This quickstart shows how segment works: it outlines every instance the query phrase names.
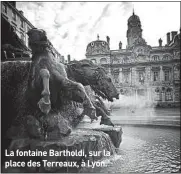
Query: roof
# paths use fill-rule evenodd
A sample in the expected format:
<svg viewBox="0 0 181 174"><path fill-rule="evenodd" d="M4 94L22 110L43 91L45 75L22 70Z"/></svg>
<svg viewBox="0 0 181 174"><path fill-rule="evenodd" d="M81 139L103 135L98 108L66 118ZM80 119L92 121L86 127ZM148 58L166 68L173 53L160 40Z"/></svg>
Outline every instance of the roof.
<svg viewBox="0 0 181 174"><path fill-rule="evenodd" d="M132 15L132 16L129 17L128 22L137 21L141 22L140 21L140 20L139 16L135 15L134 11Z"/></svg>

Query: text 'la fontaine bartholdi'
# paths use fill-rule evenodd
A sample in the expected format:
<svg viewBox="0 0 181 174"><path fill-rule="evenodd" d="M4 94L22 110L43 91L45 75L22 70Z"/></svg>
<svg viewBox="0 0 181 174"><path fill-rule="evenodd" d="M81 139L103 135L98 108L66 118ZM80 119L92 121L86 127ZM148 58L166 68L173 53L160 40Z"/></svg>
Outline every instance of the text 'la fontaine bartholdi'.
<svg viewBox="0 0 181 174"><path fill-rule="evenodd" d="M84 150L83 150L77 151L79 150L72 151L66 150L58 151L51 149L50 149L47 151L40 151L36 149L37 150L31 151L33 150L22 151L18 149L14 152L14 151L7 152L9 151L5 150L5 155L8 156L85 156L85 154Z"/></svg>

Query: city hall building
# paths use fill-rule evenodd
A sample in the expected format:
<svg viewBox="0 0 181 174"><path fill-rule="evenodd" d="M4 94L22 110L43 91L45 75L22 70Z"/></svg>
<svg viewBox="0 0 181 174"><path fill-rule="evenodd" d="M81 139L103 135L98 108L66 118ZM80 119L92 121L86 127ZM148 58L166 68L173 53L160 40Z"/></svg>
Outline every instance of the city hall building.
<svg viewBox="0 0 181 174"><path fill-rule="evenodd" d="M133 12L132 16L128 19L127 40L127 44L126 49L122 49L122 44L123 43L119 42L119 50L110 50L110 39L107 35L106 41L100 40L98 35L97 40L93 41L87 45L86 54L86 58L92 61L97 64L104 66L107 72L112 79L117 89L121 94L139 96L151 101L157 105L166 106L176 106L180 105L180 34L173 30L171 33L167 33L167 44L163 47L161 37L158 41L158 46L151 47L151 46L147 44L145 40L142 36L142 30L140 18Z"/></svg>

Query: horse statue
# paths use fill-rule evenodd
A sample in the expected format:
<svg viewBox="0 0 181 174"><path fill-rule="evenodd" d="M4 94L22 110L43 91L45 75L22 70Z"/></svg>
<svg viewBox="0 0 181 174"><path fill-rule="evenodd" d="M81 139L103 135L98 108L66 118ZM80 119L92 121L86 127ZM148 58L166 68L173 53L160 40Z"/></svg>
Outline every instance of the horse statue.
<svg viewBox="0 0 181 174"><path fill-rule="evenodd" d="M100 124L112 125L113 127L113 124L108 116L109 114L107 109L100 97L101 97L110 101L113 101L113 98L119 99L119 94L118 94L116 89L112 82L112 80L107 76L105 71L104 68L95 64L92 61L84 59L86 60L74 61L73 61L67 64L67 69L66 67L67 74L69 79L82 83L84 86L88 86L88 85L92 88L96 95L92 97L90 97L91 101L96 109L96 114L97 116L101 116L101 122Z"/></svg>
<svg viewBox="0 0 181 174"><path fill-rule="evenodd" d="M32 61L9 61L1 63L2 93L2 125L3 139L7 139L6 131L13 125L20 125L23 131L30 133L29 129L34 130L30 126L36 126L37 132L41 126L44 129L48 130L47 126L50 122L56 126L55 119L61 110L65 100L67 100L82 103L83 107L83 115L88 115L92 120L97 118L95 115L95 104L92 102L87 94L83 85L90 85L95 92L104 98L106 98L111 101L115 98L118 98L118 94L110 79L105 73L104 69L87 60L83 60L78 62L71 62L70 65L66 66L61 63L58 63L53 60L54 56L52 52L51 47L47 38L45 31L37 29L33 29L28 32L29 38L29 44L32 49ZM65 114L64 118L59 119L60 122L64 122L65 136L71 133L70 129L71 123L66 121L69 116ZM17 129L12 129L13 131L16 135ZM35 131L34 136L39 134ZM7 147L6 142L3 146ZM37 119L32 119L33 116ZM72 118L74 121L76 118Z"/></svg>
<svg viewBox="0 0 181 174"><path fill-rule="evenodd" d="M32 50L32 63L31 67L27 93L28 99L31 103L36 109L37 103L42 113L48 114L51 109L56 109L60 107L56 105L61 99L61 91L68 98L74 101L83 103L84 109L85 114L91 117L91 119L95 119L95 109L89 98L86 93L84 88L82 84L68 79L66 71L64 65L61 63L56 63L53 59L53 55L49 47L49 42L46 36L45 31L36 29L33 29L28 32L29 40L29 44Z"/></svg>

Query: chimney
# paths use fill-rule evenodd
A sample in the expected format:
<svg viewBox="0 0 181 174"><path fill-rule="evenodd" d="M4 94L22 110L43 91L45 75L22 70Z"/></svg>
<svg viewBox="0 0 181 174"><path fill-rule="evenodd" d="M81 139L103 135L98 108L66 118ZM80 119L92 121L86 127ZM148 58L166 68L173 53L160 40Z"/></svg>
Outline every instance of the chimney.
<svg viewBox="0 0 181 174"><path fill-rule="evenodd" d="M172 42L174 38L177 34L177 31L172 31L171 33L172 37Z"/></svg>
<svg viewBox="0 0 181 174"><path fill-rule="evenodd" d="M163 42L161 38L159 40L159 47L162 47L162 42Z"/></svg>
<svg viewBox="0 0 181 174"><path fill-rule="evenodd" d="M167 46L170 42L170 33L168 31L167 36Z"/></svg>
<svg viewBox="0 0 181 174"><path fill-rule="evenodd" d="M22 14L20 15L24 15L24 12L21 10L18 11Z"/></svg>
<svg viewBox="0 0 181 174"><path fill-rule="evenodd" d="M68 53L67 59L68 57L68 64L71 60L71 58L69 54Z"/></svg>
<svg viewBox="0 0 181 174"><path fill-rule="evenodd" d="M119 49L122 49L122 42L120 40L119 45Z"/></svg>
<svg viewBox="0 0 181 174"><path fill-rule="evenodd" d="M109 46L110 44L110 37L108 36L106 36L106 39Z"/></svg>

